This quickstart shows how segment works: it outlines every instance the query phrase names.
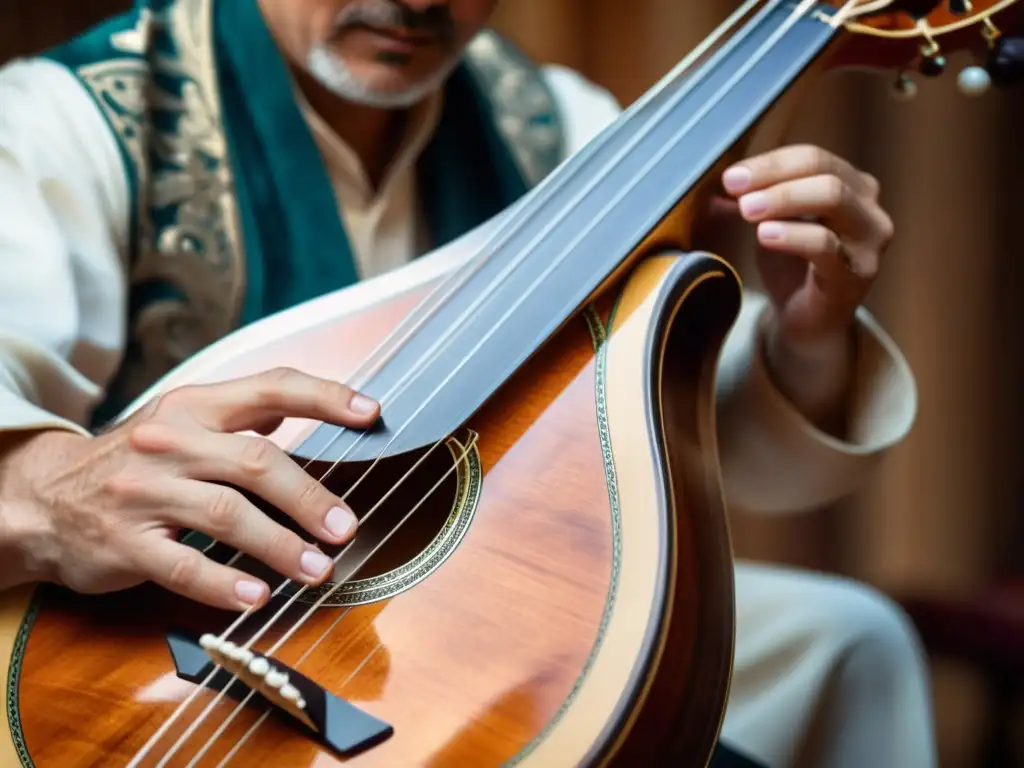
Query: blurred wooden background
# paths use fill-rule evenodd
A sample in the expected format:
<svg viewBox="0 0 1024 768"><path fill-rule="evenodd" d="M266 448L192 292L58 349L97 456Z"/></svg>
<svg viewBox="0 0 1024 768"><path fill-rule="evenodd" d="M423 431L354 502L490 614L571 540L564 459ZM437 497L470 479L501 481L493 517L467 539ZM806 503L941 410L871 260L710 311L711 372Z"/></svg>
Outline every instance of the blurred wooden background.
<svg viewBox="0 0 1024 768"><path fill-rule="evenodd" d="M886 78L867 73L845 73L822 80L807 98L790 139L814 141L844 156L882 179L884 200L896 223L897 236L871 300L872 309L904 349L919 380L921 413L911 438L894 451L868 490L839 508L794 517L735 521L739 555L781 561L850 574L894 594L969 594L999 573L1019 569L1024 551L1020 508L1024 482L1018 472L1022 449L1021 311L1016 308L1023 267L1016 227L1024 211L1017 185L1024 177L1022 91L968 99L956 90L955 75L967 61L954 55L945 78L921 83L919 98L907 104L894 101ZM568 64L612 91L625 105L638 96L716 26L736 5L731 0L502 0L496 24L538 60ZM127 0L5 0L0 15L0 61L39 50L128 5ZM974 766L986 712L977 681L967 668L936 664L935 686L943 764L952 768Z"/></svg>

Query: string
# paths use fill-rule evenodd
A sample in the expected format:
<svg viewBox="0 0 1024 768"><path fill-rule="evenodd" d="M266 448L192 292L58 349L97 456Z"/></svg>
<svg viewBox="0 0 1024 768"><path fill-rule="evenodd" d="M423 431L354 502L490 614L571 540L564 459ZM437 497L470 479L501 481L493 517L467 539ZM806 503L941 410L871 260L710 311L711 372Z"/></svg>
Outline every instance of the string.
<svg viewBox="0 0 1024 768"><path fill-rule="evenodd" d="M548 175L536 188L532 197L516 208L484 245L479 248L479 254L484 258L474 258L458 269L450 273L416 305L370 354L362 364L345 379L353 389L359 389L388 361L389 355L401 347L433 314L426 311L426 306L448 282L466 272L464 279L449 290L435 305L440 305L454 294L496 251L484 252L498 239L498 235L510 226L533 214L525 203L534 202L538 209L542 202L540 193L557 182L564 184L582 165L567 169L564 173ZM206 677L178 707L136 755L127 768L134 768L212 679L221 668L217 664ZM254 613L256 607L248 607L220 636L221 641L226 639ZM305 471L346 432L345 428L339 427L333 438L302 466ZM589 155L594 153L609 140L610 132L605 131L578 154ZM377 365L364 373L359 372L376 356L382 358ZM270 596L275 597L291 583L290 579L281 583ZM412 324L419 318L419 323L410 328L402 339L395 339L405 326ZM321 483L346 456L342 455L321 479ZM206 553L219 543L214 539L201 550ZM226 564L230 566L243 555L239 550ZM418 368L413 368L409 375L413 375ZM344 498L352 492L354 487L349 489ZM384 349L390 345L390 352ZM375 466L376 462L366 472Z"/></svg>
<svg viewBox="0 0 1024 768"><path fill-rule="evenodd" d="M251 689L248 693L212 735L186 767L191 768L201 759L223 733L239 713L244 710L246 704L256 693L256 689ZM305 652L291 668L297 670L302 663L326 638L353 608L349 607L340 613L324 632L320 636ZM354 676L355 672L342 684L342 688ZM372 656L373 652L365 658L368 659ZM273 711L269 707L266 712ZM360 665L355 671L360 670Z"/></svg>
<svg viewBox="0 0 1024 768"><path fill-rule="evenodd" d="M466 459L478 440L478 436L474 434L462 451L459 457L391 530L347 575L319 598L295 624L274 644L262 655L270 657L301 628L310 617L339 589L374 556L440 486L457 467ZM158 764L157 768L163 768L173 756L205 720L216 705L227 693L237 680L237 676L233 676L190 726L181 734ZM248 649L264 634L270 629L287 609L287 604L251 639L242 648ZM351 545L351 541L336 557L334 561L337 565ZM374 511L383 503L386 497L375 506ZM414 470L415 466L401 479L403 480ZM446 438L442 438L434 447L441 444ZM240 703L235 709L242 708ZM292 602L298 597L294 595Z"/></svg>
<svg viewBox="0 0 1024 768"><path fill-rule="evenodd" d="M535 189L528 199L514 208L492 235L478 250L478 255L450 273L421 300L367 357L365 361L345 379L353 389L360 389L415 332L435 314L426 311L427 304L450 282L461 275L462 279L436 302L435 309L456 293L480 267L487 263L490 257L518 231L511 225L521 223L537 212L546 201L543 194L549 185L554 187L546 197L550 198L585 166L585 161L606 144L614 134L614 124L605 129L570 160L563 172L550 174ZM729 18L651 89L626 110L618 123L623 125L673 81L688 69L727 31L761 0L747 0ZM328 450L348 429L339 426L333 438L302 466L305 471ZM256 610L249 607L220 637L224 639ZM410 328L402 339L395 339L404 327L417 319L419 323ZM335 461L321 480L325 480L344 459L344 455ZM405 376L412 377L424 366L421 359ZM376 357L381 359L365 373L360 371ZM212 540L201 552L210 552L219 542ZM280 585L271 595L276 596L291 580ZM239 551L226 564L231 565L243 554ZM217 666L205 682L199 685L200 689L216 674ZM508 231L508 236L502 239L497 236ZM192 699L179 705L185 707ZM346 493L346 497L353 491L354 487ZM692 89L694 83L684 93Z"/></svg>
<svg viewBox="0 0 1024 768"><path fill-rule="evenodd" d="M560 262L562 261L575 245L575 243L573 243L566 251L561 254L558 260ZM450 376L442 383L440 387L439 387L432 393L431 398L436 395L437 391L439 391L447 382L451 380L451 376ZM424 403L414 416L413 419L410 419L410 422L408 422L406 426L413 421L417 415L422 412L423 408L425 408L425 403ZM632 145L626 148L628 149L620 155L620 158L624 156L629 152L632 147ZM359 482L360 481L366 477L369 472L374 468L372 466L364 475L364 477L360 478ZM502 319L502 323L506 320L510 313L511 315L511 311L506 313L506 314ZM333 471L336 466L340 463L341 459L333 465L331 471ZM181 707L179 709L179 713L183 709L187 702L183 702ZM658 119L661 116L657 116L652 122L652 123L656 123ZM688 131L690 126L686 126L688 127L682 131L681 134L686 132ZM531 291L536 289L536 283L533 287L532 285L529 290ZM236 624L239 624L243 621L245 621L245 617L243 616L244 617L240 617L240 622ZM471 354L476 352L475 351L479 348L478 344ZM223 634L225 635L229 634L232 630L234 628L230 629L229 629L227 633ZM649 165L648 167L644 169L644 173L646 173L649 169ZM465 359L460 367L461 370L463 364L464 366L465 364ZM788 27L783 27L781 31L783 31ZM204 681L204 684L209 681L209 679L206 681ZM356 445L359 444L358 441L354 444ZM633 142L634 144L636 143L638 139ZM668 109L671 109L671 103ZM650 125L648 125L648 130L650 129ZM617 201L617 200L612 204L613 206ZM301 593L306 588L302 588L304 589L300 592L301 595ZM726 90L729 87L731 86L726 86ZM435 348L436 350L437 346L435 343ZM171 723L168 723L164 725L168 725ZM294 596L298 598L298 595ZM249 642L254 642L255 640L251 641ZM166 731L166 728L162 729ZM770 43L774 41L769 41ZM513 311L514 309L516 307L513 307ZM379 460L380 456L379 458L378 456L378 462ZM294 600L296 598L293 598L293 602ZM764 47L768 47L767 45ZM392 442L394 438L392 438ZM518 302L517 305L515 306L518 306ZM404 427L401 428L404 429ZM397 435L394 436L397 437ZM330 474L330 473L331 472L327 473ZM281 589L277 590L280 591L280 590ZM508 271L507 269L506 272ZM489 339L489 334L488 337ZM467 358L468 360L468 355ZM342 459L344 458L343 456ZM376 461L375 464L376 466ZM197 692L199 691L194 691ZM204 715L206 714L205 712Z"/></svg>
<svg viewBox="0 0 1024 768"><path fill-rule="evenodd" d="M719 89L714 98L687 123L641 170L629 185L624 186L612 200L606 204L561 252L551 262L548 266L477 342L461 361L418 407L383 449L374 462L358 480L352 490L362 482L394 441L415 419L435 397L536 290L554 270L558 268L605 217L677 146L679 142L764 55L775 43L803 14L801 8L815 4L812 0L804 0L787 20L727 83ZM577 195L547 227L534 237L476 300L427 352L431 355L427 363L448 345L444 343L452 337L453 329L458 329L512 272L528 258L532 251L596 185L596 181ZM685 92L670 99L642 130L637 133L612 161L611 167L615 167L682 99ZM339 457L324 475L324 479L330 476L336 467L368 437L364 434L358 437L346 453ZM408 375L396 387L400 396L415 380L414 375Z"/></svg>
<svg viewBox="0 0 1024 768"><path fill-rule="evenodd" d="M259 717L241 737L216 767L221 768L225 767L248 740L253 735L272 712L273 708L266 708ZM339 694L347 686L384 645L379 642L376 647L368 654L338 688ZM213 743L213 738L208 744L204 746L204 753ZM185 768L191 768L195 763L191 763Z"/></svg>
<svg viewBox="0 0 1024 768"><path fill-rule="evenodd" d="M530 199L520 206L518 212L509 216L506 222L485 244L481 250L495 243L504 244L498 235L510 228L513 222L518 223L532 214L529 203L538 209L545 201L542 194L550 185L555 188L548 197L552 197L559 185L564 185L576 170L583 167L585 159L596 152L609 141L614 132L608 127L581 152L575 155L577 165L576 169L568 168L564 172L550 175L536 189ZM659 93L694 64L713 45L747 13L757 4L758 0L747 0L710 36L674 69L663 77L660 82L626 111L624 117L628 119L645 106ZM397 348L431 316L428 312L418 325L413 325L402 340L394 341L404 326L410 324L432 299L439 294L448 281L463 273L464 279L456 284L441 300L451 296L486 259L475 259L468 265L469 271L458 270L431 291L420 303L369 356L369 361L391 343L392 349ZM215 676L220 667L216 665L206 679L200 683L146 744L129 767L135 766L165 733L187 707ZM250 608L240 615L221 635L222 640L232 634L256 609ZM306 463L305 470L338 439L345 430L340 428L334 438ZM286 579L274 592L273 596L277 596L291 581ZM698 79L683 91L684 95L698 83ZM242 556L239 552L229 561L229 565ZM363 375L356 369L351 378ZM206 549L213 548L215 542Z"/></svg>
<svg viewBox="0 0 1024 768"><path fill-rule="evenodd" d="M732 81L721 89L719 93L720 94L724 91L726 91L732 87L732 83L740 77L745 74L754 63L763 56L763 51L775 43L775 39L787 30L796 20L803 13L802 8L810 3L810 0L805 0L805 2L801 4L801 7L797 9L791 17L789 21L780 27L768 42L763 45L762 48L749 64L749 66L743 69L734 77ZM660 111L648 124L645 130L641 133L639 137L634 137L633 141L623 150L620 153L612 162L611 165L613 167L636 145L643 136L651 130L653 130L654 125L658 124L660 120L664 113L675 106L677 101L682 98L683 95L687 93L689 89L683 89L682 93L676 95L675 99L672 100L672 102ZM716 39L721 37L721 35L735 24L735 19L746 13L747 10L755 4L756 4L756 0L753 2L748 2L746 7L740 9L728 20L721 26L716 34L707 40L705 45L703 47L705 51L708 47L713 44ZM640 178L642 179L649 171L654 162L658 162L663 157L666 152L677 144L679 139L688 132L696 120L692 120L690 124L685 127L671 144L653 161L646 166L643 171ZM153 742L162 734L171 723L175 717L179 714L194 696L187 701L182 703L179 707L179 712L172 716L172 720L168 721L165 725L161 730L161 731L154 735L154 738L150 740ZM576 246L581 238L577 238L569 247L560 254L555 266L560 263L565 259L567 255L571 253L573 248ZM499 326L506 321L509 316L522 302L525 298L521 299L510 311L505 314L499 322ZM469 353L460 365L456 372L464 366L466 362L479 348L483 342L481 342ZM444 387L454 374L454 372L446 378L446 380L436 389L435 389L431 396L431 399ZM411 423L418 414L422 411L426 404L425 402L413 415L406 423L402 428L403 429ZM233 631L234 626L236 626L246 619L246 615L242 615L239 619L232 628L231 628L222 635L222 638L225 637ZM510 267L514 268L524 261L525 255L529 253L529 248L524 249L524 254ZM470 310L463 314L463 315L456 327L458 327L466 317L470 316L475 306L470 308ZM608 206L606 207L605 211L617 204L621 198L626 193L622 193ZM133 765L137 763L138 758L144 755L147 750L151 747L151 744L147 744L147 746L143 748L143 751L137 756L136 761L133 761ZM510 268L506 268L504 275L493 282L492 286L500 283L503 278L503 276L509 274ZM344 456L334 463L329 471L325 477L331 473L334 469L344 458ZM193 692L195 695L205 685L216 671L216 668L209 678L204 683L200 688ZM669 73L663 81L664 82L671 81L669 80L674 79L673 73ZM583 194L584 195L591 190L589 189L582 194L578 196L570 206L575 205L575 202L582 198ZM532 292L536 288L537 282L536 282L527 290L527 295ZM695 51L695 55L690 58L693 58L702 55L704 51L698 49L698 51ZM362 481L372 469L372 465L363 476L357 483ZM286 579L286 582L279 587L278 590L275 590L275 594L280 591L281 588L291 581ZM654 96L654 92L658 89L653 89L649 96L648 101ZM679 66L681 69L685 70L687 62L685 62ZM551 272L552 267L543 274L541 279ZM350 451L360 444L358 440L350 449ZM627 189L632 189L640 181L638 180ZM492 287L487 293L487 296L494 292ZM339 582L335 589L341 586L345 582ZM486 337L489 338L497 328L491 330L493 331ZM439 344L435 343L434 350L438 350L438 345ZM562 220L561 219L565 214L563 211L563 215L555 222ZM521 212L526 210L526 205L521 209ZM446 336L447 339L451 334L451 330ZM428 296L424 303L430 299L430 296ZM407 377L407 381L412 379L411 375L410 377ZM392 442L398 436L398 435L392 438ZM343 555L345 550L339 554L339 559L342 553ZM338 439L338 435L335 435L335 440ZM267 629L268 628L264 628L260 634ZM480 301L479 299L476 303L478 305ZM404 392L404 387L400 390ZM322 455L322 451L317 455ZM293 631L297 629L297 625L293 630ZM720 98L715 101L716 104ZM604 210L601 215L603 217ZM381 457L378 457L378 462ZM250 643L255 641L253 639ZM588 233L590 230L585 231ZM734 44L737 41L733 41ZM331 590L332 593L335 590ZM692 89L693 84L691 84ZM435 293L437 290L435 288ZM304 586L303 590L306 588ZM295 599L293 596L293 601ZM773 3L773 5L777 3ZM720 54L723 52L719 52ZM433 295L433 291L431 295ZM351 492L351 488L349 492ZM549 227L550 230L550 224Z"/></svg>
<svg viewBox="0 0 1024 768"><path fill-rule="evenodd" d="M669 147L653 158L640 174L641 180L656 163L660 162L663 158L707 111L720 101L723 93L727 92L755 65L786 31L804 15L809 7L814 4L814 0L805 0L787 20L779 27L738 72L733 75L727 83L720 88L715 100L696 115L674 138ZM410 418L406 426L413 421L416 417L459 370L470 359L495 331L499 327L507 320L524 299L523 298L508 310L492 329L463 359L459 366L432 392L430 396ZM329 596L350 577L340 582L308 611L306 615L271 649L268 655L272 653L291 637ZM606 209L597 215L596 219L600 219L607 210L615 206L623 196L640 181L634 181L634 183L609 204ZM556 258L555 265L561 262L576 247L581 237L572 243ZM550 267L536 282L527 289L524 295L529 295L554 267ZM394 532L393 530L374 550L379 549ZM408 516L396 526L396 530L407 520Z"/></svg>

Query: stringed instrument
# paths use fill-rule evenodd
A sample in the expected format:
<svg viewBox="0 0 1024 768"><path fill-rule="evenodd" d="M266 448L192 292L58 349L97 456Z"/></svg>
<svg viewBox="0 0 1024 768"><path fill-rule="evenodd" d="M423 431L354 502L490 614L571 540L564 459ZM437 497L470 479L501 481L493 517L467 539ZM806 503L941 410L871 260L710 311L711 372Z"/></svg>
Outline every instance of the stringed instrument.
<svg viewBox="0 0 1024 768"><path fill-rule="evenodd" d="M172 372L131 408L180 385L224 380L284 365L344 381L382 402L382 423L367 432L292 420L271 437L347 502L362 519L356 539L335 551L335 575L322 587L299 587L211 539L192 533L187 539L207 555L259 574L275 589L271 604L254 614L229 614L207 609L151 587L89 598L43 584L4 594L0 625L7 665L5 764L62 768L78 766L442 766L707 765L722 724L731 674L734 638L733 564L716 443L714 383L721 346L741 303L741 281L724 259L688 250L700 200L771 108L796 86L834 67L919 68L924 75L939 74L947 51L972 48L988 59L961 79L969 92L1018 78L1023 61L1021 40L1007 37L1013 0L874 0L832 5L812 0L747 0L706 41L597 137L512 208L481 228L406 267L264 319L221 340Z"/></svg>

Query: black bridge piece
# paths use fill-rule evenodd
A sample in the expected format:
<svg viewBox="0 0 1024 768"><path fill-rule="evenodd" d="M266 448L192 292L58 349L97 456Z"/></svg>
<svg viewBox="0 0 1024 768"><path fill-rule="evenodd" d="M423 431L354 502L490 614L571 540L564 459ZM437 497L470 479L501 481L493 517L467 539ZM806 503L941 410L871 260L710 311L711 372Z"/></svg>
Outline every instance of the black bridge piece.
<svg viewBox="0 0 1024 768"><path fill-rule="evenodd" d="M392 726L331 693L305 676L275 659L254 652L255 659L265 659L273 668L287 674L289 683L297 689L303 702L302 713L308 718L308 722L280 702L271 700L240 679L233 681L225 695L239 701L254 690L253 702L267 705L277 714L302 727L313 737L342 756L349 757L377 745L391 736L394 732ZM178 678L200 685L208 677L216 664L196 638L183 633L169 632L166 637ZM210 690L222 691L234 673L221 667L207 685Z"/></svg>

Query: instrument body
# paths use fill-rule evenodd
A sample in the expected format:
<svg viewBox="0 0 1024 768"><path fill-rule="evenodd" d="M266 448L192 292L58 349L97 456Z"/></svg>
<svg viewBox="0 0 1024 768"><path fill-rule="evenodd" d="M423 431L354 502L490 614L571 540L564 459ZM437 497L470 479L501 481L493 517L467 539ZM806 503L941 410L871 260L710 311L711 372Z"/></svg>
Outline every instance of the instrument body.
<svg viewBox="0 0 1024 768"><path fill-rule="evenodd" d="M732 565L714 450L713 385L717 353L739 303L738 281L725 263L705 255L664 255L644 262L623 286L567 324L467 425L479 435L470 523L441 566L400 594L352 608L298 669L328 690L394 726L394 736L346 762L357 765L500 765L517 758L524 765L569 765L618 751L639 760L672 750L703 765L709 757L722 718L733 644ZM230 619L145 588L115 595L87 597L38 592L24 633L12 649L19 716L14 729L35 766L124 765L194 686L176 678L165 635L168 630L219 631ZM390 285L416 282L395 294L375 296L384 281L370 281L262 322L229 337L171 375L151 394L184 384L220 380L281 364L343 379L432 285L394 275ZM332 765L337 758L290 723L270 718L235 757L242 765ZM323 607L277 655L291 666L347 608ZM171 765L184 765L236 706L224 698ZM261 707L240 714L204 758L215 766L258 717ZM309 426L293 420L271 437L286 448ZM14 601L7 604L5 637L23 620ZM170 745L193 719L185 716L164 740ZM628 743L617 743L627 721L632 721ZM189 712L200 713L207 700L200 698Z"/></svg>
<svg viewBox="0 0 1024 768"><path fill-rule="evenodd" d="M885 0L845 5L751 1L727 23L740 31L710 39L604 133L505 216L410 266L257 322L213 345L161 381L138 404L180 385L221 380L280 366L347 381L383 403L383 428L363 439L324 426L287 421L272 438L342 495L369 470L376 479L364 484L351 503L357 514L394 491L379 517L360 527L355 555L369 558L332 601L306 616L312 600L302 599L258 641L266 647L294 629L274 658L394 728L392 735L356 755L342 759L286 715L262 719L263 706L239 707L178 677L167 634L222 632L234 617L204 610L147 587L120 594L83 598L44 587L6 592L0 605L0 640L9 659L6 709L11 740L0 739L0 760L12 765L60 766L125 765L168 723L171 724L142 765L216 764L232 754L239 765L706 765L722 723L733 657L732 563L714 431L715 371L720 349L740 303L739 277L720 259L691 249L691 224L711 181L776 102L811 74L834 66L902 66L914 58L912 34L928 37L926 21L949 19L937 3L921 12L907 34L890 47L839 31L849 21L876 32L907 33L906 9ZM407 319L423 316L361 387L351 374ZM474 263L456 303L444 301L421 313L446 276ZM967 15L988 22L993 2L976 2ZM401 482L420 463L428 479ZM245 628L266 626L271 614L252 616ZM401 530L404 514L424 506ZM196 699L178 720L179 703Z"/></svg>

